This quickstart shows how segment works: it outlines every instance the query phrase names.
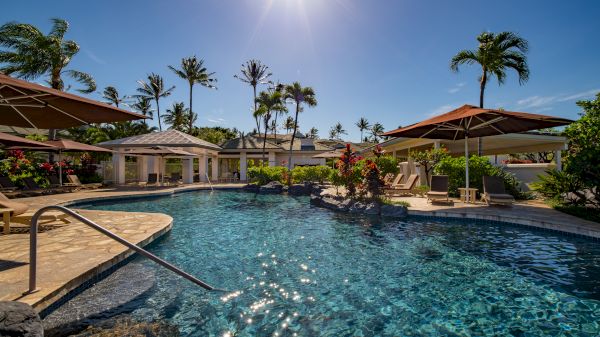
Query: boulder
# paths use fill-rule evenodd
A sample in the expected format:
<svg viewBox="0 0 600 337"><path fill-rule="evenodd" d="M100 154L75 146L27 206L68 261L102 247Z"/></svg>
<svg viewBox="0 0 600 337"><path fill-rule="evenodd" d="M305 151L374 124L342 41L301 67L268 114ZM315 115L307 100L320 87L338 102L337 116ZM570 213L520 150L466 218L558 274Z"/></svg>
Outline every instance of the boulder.
<svg viewBox="0 0 600 337"><path fill-rule="evenodd" d="M260 186L255 184L247 184L241 189L247 192L258 193L260 188Z"/></svg>
<svg viewBox="0 0 600 337"><path fill-rule="evenodd" d="M310 184L294 184L288 187L288 194L297 196L304 195L310 195L312 191L312 185Z"/></svg>
<svg viewBox="0 0 600 337"><path fill-rule="evenodd" d="M259 193L264 194L281 194L283 191L284 185L276 181L272 181L260 187L259 192Z"/></svg>
<svg viewBox="0 0 600 337"><path fill-rule="evenodd" d="M407 209L405 206L397 205L386 205L388 204L381 206L381 214L382 216L391 217L406 217L408 213L407 214Z"/></svg>
<svg viewBox="0 0 600 337"><path fill-rule="evenodd" d="M367 204L364 209L364 214L371 215L379 215L380 213L380 204L376 202L371 202Z"/></svg>
<svg viewBox="0 0 600 337"><path fill-rule="evenodd" d="M43 326L39 316L33 308L27 304L19 302L3 301L0 304L0 336L29 337L42 337L44 334Z"/></svg>
<svg viewBox="0 0 600 337"><path fill-rule="evenodd" d="M366 205L359 201L357 201L350 206L348 210L351 213L362 213L365 211L366 207Z"/></svg>

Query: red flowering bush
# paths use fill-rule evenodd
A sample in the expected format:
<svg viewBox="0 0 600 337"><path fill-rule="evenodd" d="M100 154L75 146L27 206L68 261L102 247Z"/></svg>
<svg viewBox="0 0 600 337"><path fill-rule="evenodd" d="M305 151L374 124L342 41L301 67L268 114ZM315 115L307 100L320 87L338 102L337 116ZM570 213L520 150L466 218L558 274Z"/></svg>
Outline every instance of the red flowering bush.
<svg viewBox="0 0 600 337"><path fill-rule="evenodd" d="M363 158L356 154L348 143L345 150L336 164L338 177L334 180L339 182L342 185L346 187L349 196L352 197L356 194L356 187L360 180L360 176L355 169L355 165Z"/></svg>
<svg viewBox="0 0 600 337"><path fill-rule="evenodd" d="M364 164L361 174L363 179L363 181L360 186L365 195L373 199L377 199L381 196L383 192L384 182L381 176L381 173L377 165L374 161L367 159Z"/></svg>

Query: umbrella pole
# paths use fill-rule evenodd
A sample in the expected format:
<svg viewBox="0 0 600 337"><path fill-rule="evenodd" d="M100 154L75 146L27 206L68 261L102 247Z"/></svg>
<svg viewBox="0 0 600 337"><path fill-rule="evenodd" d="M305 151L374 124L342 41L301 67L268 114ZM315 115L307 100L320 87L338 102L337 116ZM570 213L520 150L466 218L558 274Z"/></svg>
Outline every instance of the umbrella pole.
<svg viewBox="0 0 600 337"><path fill-rule="evenodd" d="M466 176L465 174L466 182L466 189L465 194L466 192L466 198L465 198L467 205L469 202L469 195L470 197L469 188L469 159L468 140L468 135L465 135L465 150L466 170Z"/></svg>
<svg viewBox="0 0 600 337"><path fill-rule="evenodd" d="M61 156L61 152L59 149L58 154L59 172L59 185L62 186L62 173Z"/></svg>

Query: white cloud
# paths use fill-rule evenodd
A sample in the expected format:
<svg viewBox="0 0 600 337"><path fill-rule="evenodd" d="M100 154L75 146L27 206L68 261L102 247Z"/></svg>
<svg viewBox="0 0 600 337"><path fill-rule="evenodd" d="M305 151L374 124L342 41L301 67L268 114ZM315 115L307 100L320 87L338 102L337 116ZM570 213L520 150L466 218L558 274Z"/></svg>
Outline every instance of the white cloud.
<svg viewBox="0 0 600 337"><path fill-rule="evenodd" d="M448 93L454 94L461 90L466 84L466 82L463 82L459 83L455 86L449 89L448 88Z"/></svg>
<svg viewBox="0 0 600 337"><path fill-rule="evenodd" d="M456 108L456 105L447 104L438 107L430 112L428 115L430 117L448 112Z"/></svg>
<svg viewBox="0 0 600 337"><path fill-rule="evenodd" d="M517 101L517 105L518 105L523 108L533 108L542 106L550 104L554 102L555 102L558 97L556 96L532 96Z"/></svg>
<svg viewBox="0 0 600 337"><path fill-rule="evenodd" d="M596 93L600 92L600 89L594 89L585 91L568 95L540 96L531 96L517 101L518 108L542 108L537 110L538 112L543 111L551 110L550 104L551 105L555 103L562 102L572 101L585 98L589 98L593 97Z"/></svg>
<svg viewBox="0 0 600 337"><path fill-rule="evenodd" d="M86 49L83 49L84 52L90 59L99 64L105 65L106 63L107 62L97 56L92 52Z"/></svg>
<svg viewBox="0 0 600 337"><path fill-rule="evenodd" d="M208 121L215 124L224 124L228 121L222 118L207 118L207 122Z"/></svg>
<svg viewBox="0 0 600 337"><path fill-rule="evenodd" d="M574 94L558 99L559 102L563 102L566 101L579 99L584 98L590 98L597 94L600 90L600 89L594 89Z"/></svg>

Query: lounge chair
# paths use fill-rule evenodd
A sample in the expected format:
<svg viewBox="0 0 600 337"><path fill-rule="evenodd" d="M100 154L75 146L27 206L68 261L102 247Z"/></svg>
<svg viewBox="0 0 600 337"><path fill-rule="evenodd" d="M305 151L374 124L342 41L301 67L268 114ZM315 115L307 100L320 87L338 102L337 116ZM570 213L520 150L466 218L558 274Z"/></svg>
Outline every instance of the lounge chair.
<svg viewBox="0 0 600 337"><path fill-rule="evenodd" d="M408 178L406 182L406 183L393 186L389 188L385 188L385 193L388 195L396 195L411 194L413 193L418 176L417 174L411 174Z"/></svg>
<svg viewBox="0 0 600 337"><path fill-rule="evenodd" d="M70 183L69 186L73 186L85 189L94 189L98 188L102 186L102 183L92 183L82 184L77 175L67 175L67 178Z"/></svg>
<svg viewBox="0 0 600 337"><path fill-rule="evenodd" d="M434 175L431 179L431 188L429 192L427 192L427 201L441 200L445 199L446 203L449 201L448 194L449 179L448 176L442 175Z"/></svg>
<svg viewBox="0 0 600 337"><path fill-rule="evenodd" d="M34 212L29 211L29 207L27 204L11 200L2 193L0 193L0 207L12 210L9 215L8 223L4 223L4 233L8 234L10 226L10 222L14 222L29 225L34 213ZM67 214L57 211L50 211L45 213L39 218L42 223L59 220L65 223L70 223Z"/></svg>
<svg viewBox="0 0 600 337"><path fill-rule="evenodd" d="M13 192L18 190L19 189L8 177L4 176L0 176L0 192Z"/></svg>
<svg viewBox="0 0 600 337"><path fill-rule="evenodd" d="M402 181L403 175L402 173L398 173L393 180L388 184L387 183L385 184L386 188L392 188L397 187L401 185L400 183L401 179Z"/></svg>
<svg viewBox="0 0 600 337"><path fill-rule="evenodd" d="M54 175L50 175L48 178L50 185L51 188L60 188L70 192L77 189L77 188L78 187L71 183L62 181L62 185L58 176Z"/></svg>
<svg viewBox="0 0 600 337"><path fill-rule="evenodd" d="M505 189L504 182L500 177L488 176L483 176L483 188L484 192L482 195L482 199L487 205L492 204L512 205L515 200L513 196L507 193Z"/></svg>
<svg viewBox="0 0 600 337"><path fill-rule="evenodd" d="M27 194L48 194L59 193L64 190L60 188L43 188L37 184L33 177L26 177L22 179L26 187L27 188L23 190Z"/></svg>
<svg viewBox="0 0 600 337"><path fill-rule="evenodd" d="M145 186L152 185L158 185L159 183L159 178L157 173L150 173L149 172L147 181L145 185Z"/></svg>
<svg viewBox="0 0 600 337"><path fill-rule="evenodd" d="M173 172L172 174L171 172L171 177L169 179L169 184L179 184L179 183L181 179L181 175L179 173L175 172Z"/></svg>

